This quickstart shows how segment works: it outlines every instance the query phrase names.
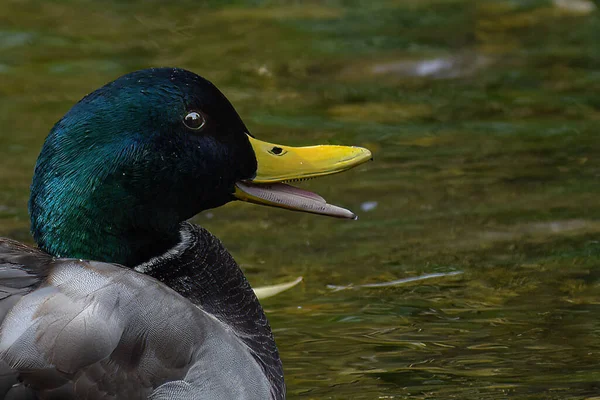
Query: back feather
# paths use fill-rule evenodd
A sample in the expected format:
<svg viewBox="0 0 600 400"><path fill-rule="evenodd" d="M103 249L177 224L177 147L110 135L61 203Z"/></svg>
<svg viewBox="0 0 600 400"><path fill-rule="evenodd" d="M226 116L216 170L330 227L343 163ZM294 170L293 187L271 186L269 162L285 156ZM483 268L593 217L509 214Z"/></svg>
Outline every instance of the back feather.
<svg viewBox="0 0 600 400"><path fill-rule="evenodd" d="M47 276L52 259L48 254L10 239L0 238L0 323L4 320L7 314L18 301L25 295L36 289ZM36 398L35 393L20 382L16 371L10 368L4 361L0 361L0 398L7 400L14 399L32 400Z"/></svg>
<svg viewBox="0 0 600 400"><path fill-rule="evenodd" d="M56 259L38 250L7 239L0 239L0 308L1 312L0 341L0 399L79 399L84 400L115 399L200 399L207 400L280 398L278 394L273 395L269 380L252 351L230 326L152 277L115 264L69 259Z"/></svg>

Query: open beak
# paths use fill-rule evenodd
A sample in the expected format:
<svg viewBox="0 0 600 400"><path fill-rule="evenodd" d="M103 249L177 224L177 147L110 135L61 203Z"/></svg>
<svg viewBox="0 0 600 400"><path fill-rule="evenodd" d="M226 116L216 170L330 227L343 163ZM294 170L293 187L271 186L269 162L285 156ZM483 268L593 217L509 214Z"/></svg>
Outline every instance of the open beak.
<svg viewBox="0 0 600 400"><path fill-rule="evenodd" d="M300 147L283 146L261 141L249 136L250 141L258 162L258 167L255 179L237 182L234 195L237 199L253 203L342 218L357 219L356 215L350 211L337 206L328 204L321 196L283 183L288 182L313 178L343 172L372 159L371 152L364 148L347 146L327 145Z"/></svg>

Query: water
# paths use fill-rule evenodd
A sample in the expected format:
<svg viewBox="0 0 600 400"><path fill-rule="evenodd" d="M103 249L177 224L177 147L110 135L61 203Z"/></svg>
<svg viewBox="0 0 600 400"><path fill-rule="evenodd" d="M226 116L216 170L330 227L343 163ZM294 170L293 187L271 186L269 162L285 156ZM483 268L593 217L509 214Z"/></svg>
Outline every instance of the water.
<svg viewBox="0 0 600 400"><path fill-rule="evenodd" d="M253 285L275 284L303 276L305 280L292 290L263 301L274 330L285 366L290 399L588 399L600 397L600 205L600 170L598 130L600 115L600 17L592 2L578 1L352 1L179 1L167 6L161 2L4 1L0 12L0 235L30 242L26 204L33 163L48 129L83 95L126 72L150 66L181 66L209 78L228 95L253 133L261 139L292 145L322 143L363 145L373 150L375 161L344 174L308 182L302 186L360 214L359 221L344 221L244 204L231 204L194 219L221 238L243 267ZM461 271L453 275L388 286L362 286L425 275ZM350 286L354 289L332 290L327 286Z"/></svg>

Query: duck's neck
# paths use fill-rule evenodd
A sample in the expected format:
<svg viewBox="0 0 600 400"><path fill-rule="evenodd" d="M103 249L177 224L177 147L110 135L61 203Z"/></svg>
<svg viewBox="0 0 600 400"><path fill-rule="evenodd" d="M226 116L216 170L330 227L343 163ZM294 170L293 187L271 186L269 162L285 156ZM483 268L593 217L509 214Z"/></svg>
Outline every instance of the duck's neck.
<svg viewBox="0 0 600 400"><path fill-rule="evenodd" d="M211 314L230 327L247 346L255 358L263 368L275 392L273 398L281 398L285 392L282 367L277 348L269 324L261 306L248 282L233 258L218 239L203 228L187 223L182 223L180 231L180 242L162 255L136 266L135 270L151 276L161 281L191 301L205 311Z"/></svg>
<svg viewBox="0 0 600 400"><path fill-rule="evenodd" d="M31 228L35 241L41 249L56 257L85 259L115 263L132 267L164 253L178 243L180 238L178 216L169 214L167 210L160 213L152 212L151 207L135 204L133 199L126 198L121 204L117 204L108 197L99 198L88 193L78 192L79 188L66 188L52 191L53 187L47 187L34 180L30 202Z"/></svg>

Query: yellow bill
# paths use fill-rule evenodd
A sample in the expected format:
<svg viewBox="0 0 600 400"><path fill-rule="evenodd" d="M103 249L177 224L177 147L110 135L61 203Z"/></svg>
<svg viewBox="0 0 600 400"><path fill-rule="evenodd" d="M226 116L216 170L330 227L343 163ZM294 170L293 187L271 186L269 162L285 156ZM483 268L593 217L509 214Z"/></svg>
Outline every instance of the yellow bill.
<svg viewBox="0 0 600 400"><path fill-rule="evenodd" d="M250 142L254 150L258 163L256 177L249 181L241 181L236 184L235 197L241 200L259 204L318 214L327 215L340 218L357 219L356 215L350 211L334 205L328 204L320 195L285 184L287 182L307 179L339 173L345 171L372 159L371 152L364 148L349 146L325 145L298 147L284 146L261 141L249 136Z"/></svg>

